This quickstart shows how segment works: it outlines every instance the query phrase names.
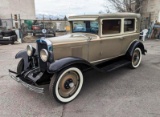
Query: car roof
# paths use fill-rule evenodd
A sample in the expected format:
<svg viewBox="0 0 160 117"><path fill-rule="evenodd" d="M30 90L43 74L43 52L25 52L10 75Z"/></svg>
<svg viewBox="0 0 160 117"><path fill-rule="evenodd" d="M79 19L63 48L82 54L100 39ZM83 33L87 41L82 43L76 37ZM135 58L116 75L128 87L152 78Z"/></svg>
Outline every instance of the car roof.
<svg viewBox="0 0 160 117"><path fill-rule="evenodd" d="M72 21L75 20L73 21L78 20L90 20L88 21L92 20L90 21L95 20L97 20L99 18L140 18L140 14L132 13L124 12L126 13L114 13L102 14L88 15L84 15L70 16L68 20L71 21Z"/></svg>

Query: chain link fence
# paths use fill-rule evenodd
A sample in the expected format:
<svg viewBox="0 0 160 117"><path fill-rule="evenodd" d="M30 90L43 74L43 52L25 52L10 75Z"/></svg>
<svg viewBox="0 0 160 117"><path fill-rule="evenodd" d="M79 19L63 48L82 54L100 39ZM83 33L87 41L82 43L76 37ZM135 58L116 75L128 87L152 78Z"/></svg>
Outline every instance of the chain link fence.
<svg viewBox="0 0 160 117"><path fill-rule="evenodd" d="M33 40L33 41L37 39L37 38L44 37L48 38L49 37L53 37L62 35L67 34L70 30L69 22L64 20L35 20L23 19L19 19L13 20L12 18L10 19L0 19L0 31L5 30L16 30L18 38L19 38L21 42L28 42Z"/></svg>

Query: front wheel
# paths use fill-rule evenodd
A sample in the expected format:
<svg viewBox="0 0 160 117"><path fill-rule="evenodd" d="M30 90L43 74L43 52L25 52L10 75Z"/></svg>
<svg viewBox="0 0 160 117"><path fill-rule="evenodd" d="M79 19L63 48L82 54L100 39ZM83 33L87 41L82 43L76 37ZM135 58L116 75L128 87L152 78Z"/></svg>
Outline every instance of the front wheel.
<svg viewBox="0 0 160 117"><path fill-rule="evenodd" d="M142 58L142 53L141 49L137 47L137 49L136 47L132 55L130 67L134 69L138 68L141 62Z"/></svg>
<svg viewBox="0 0 160 117"><path fill-rule="evenodd" d="M71 67L71 68L66 69L62 71L61 72L54 75L51 79L50 85L49 87L50 93L54 98L55 96L55 99L62 103L67 103L75 99L80 92L83 84L83 75L80 69L79 69L75 67Z"/></svg>

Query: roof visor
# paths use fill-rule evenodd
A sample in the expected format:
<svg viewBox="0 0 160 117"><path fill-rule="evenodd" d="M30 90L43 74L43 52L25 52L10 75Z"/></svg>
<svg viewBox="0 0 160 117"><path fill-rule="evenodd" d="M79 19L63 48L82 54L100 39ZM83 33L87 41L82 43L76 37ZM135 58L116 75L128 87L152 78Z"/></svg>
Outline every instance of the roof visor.
<svg viewBox="0 0 160 117"><path fill-rule="evenodd" d="M69 18L68 21L82 21L80 20L85 21L94 21L98 19L99 18Z"/></svg>
<svg viewBox="0 0 160 117"><path fill-rule="evenodd" d="M98 19L99 17L99 15L81 15L77 16L71 16L67 19L70 21L94 21Z"/></svg>

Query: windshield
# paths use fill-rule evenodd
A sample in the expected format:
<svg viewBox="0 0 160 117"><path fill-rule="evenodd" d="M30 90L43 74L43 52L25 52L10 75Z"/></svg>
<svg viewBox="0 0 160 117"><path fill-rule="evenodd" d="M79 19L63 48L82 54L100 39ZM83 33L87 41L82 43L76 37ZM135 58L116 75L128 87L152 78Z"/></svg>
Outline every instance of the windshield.
<svg viewBox="0 0 160 117"><path fill-rule="evenodd" d="M73 27L72 31L73 33L77 32L90 33L98 34L99 26L98 21L73 21L72 23Z"/></svg>

